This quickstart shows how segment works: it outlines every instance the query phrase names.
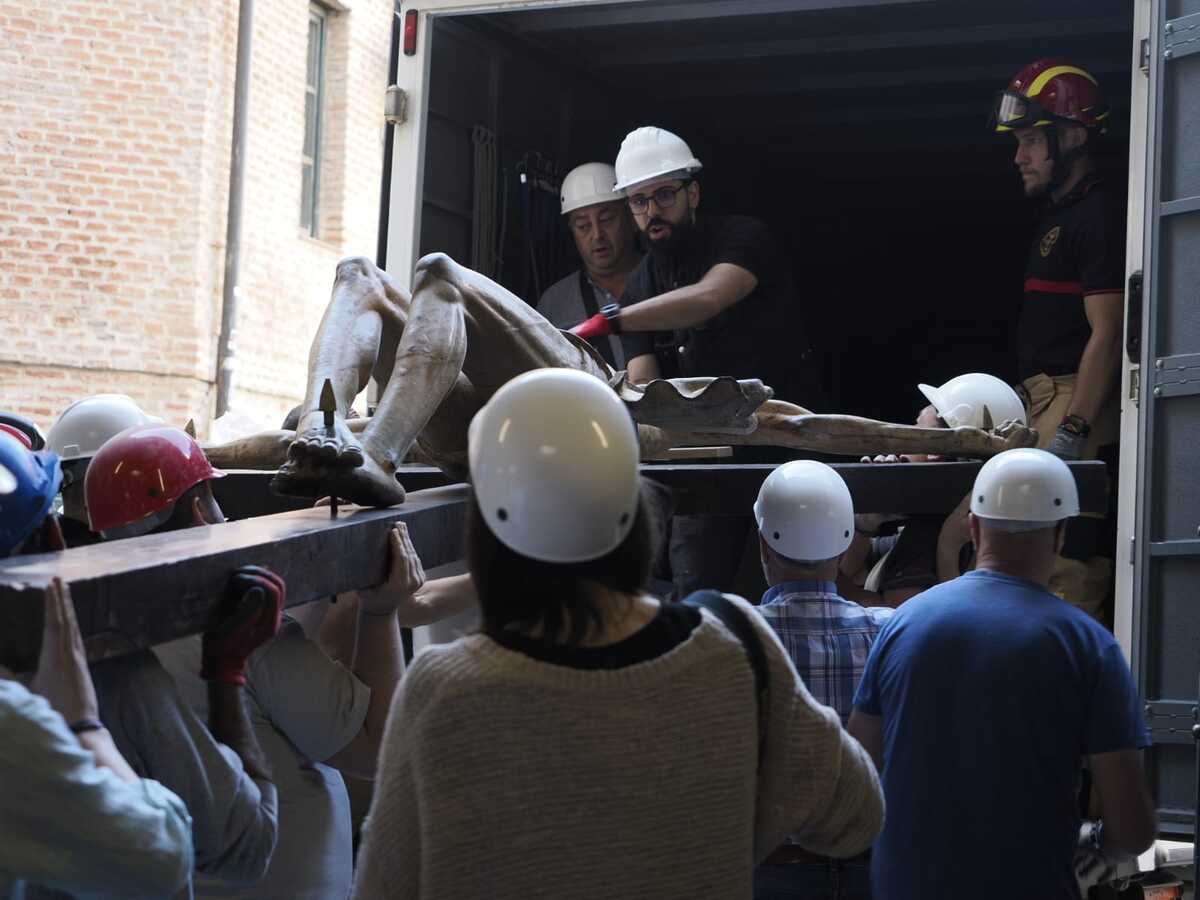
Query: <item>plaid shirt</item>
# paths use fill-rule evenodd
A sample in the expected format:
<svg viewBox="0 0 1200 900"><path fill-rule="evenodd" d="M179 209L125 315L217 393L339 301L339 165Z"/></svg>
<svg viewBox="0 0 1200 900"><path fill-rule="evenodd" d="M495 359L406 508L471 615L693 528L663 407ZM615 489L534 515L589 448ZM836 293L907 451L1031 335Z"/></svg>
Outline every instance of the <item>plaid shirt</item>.
<svg viewBox="0 0 1200 900"><path fill-rule="evenodd" d="M852 702L872 645L878 633L895 611L889 608L866 608L839 596L835 583L820 581L789 581L774 586L764 594L758 610L775 631L809 690L816 700L835 709L845 724L852 710Z"/></svg>

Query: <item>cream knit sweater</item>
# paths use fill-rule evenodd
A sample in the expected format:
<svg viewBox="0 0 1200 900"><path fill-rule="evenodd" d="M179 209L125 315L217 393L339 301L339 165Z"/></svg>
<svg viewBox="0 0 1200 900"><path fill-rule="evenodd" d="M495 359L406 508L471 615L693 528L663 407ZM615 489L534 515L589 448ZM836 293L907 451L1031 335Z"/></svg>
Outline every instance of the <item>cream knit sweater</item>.
<svg viewBox="0 0 1200 900"><path fill-rule="evenodd" d="M842 730L836 712L813 701L773 632L748 604L737 601L754 623L770 663L770 690L767 744L761 770L757 770L756 708L752 671L737 639L709 612L687 640L656 659L613 670L583 670L539 662L478 634L426 651L414 662L394 700L380 757L374 800L365 828L353 898L514 898L721 898L751 898L752 868L791 833L812 852L847 857L867 849L883 825L883 799L877 775L865 750Z"/></svg>

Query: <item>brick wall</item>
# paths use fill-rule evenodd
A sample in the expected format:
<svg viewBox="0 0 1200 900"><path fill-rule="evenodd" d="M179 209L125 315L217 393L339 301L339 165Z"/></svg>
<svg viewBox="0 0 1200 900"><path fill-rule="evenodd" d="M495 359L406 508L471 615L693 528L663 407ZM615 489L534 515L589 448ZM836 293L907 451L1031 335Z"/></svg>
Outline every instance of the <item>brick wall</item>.
<svg viewBox="0 0 1200 900"><path fill-rule="evenodd" d="M180 424L192 415L204 431L212 412L216 336L219 331L237 17L235 0L114 0L31 5L0 0L0 214L0 321L10 338L0 350L0 407L31 415L46 428L68 402L98 390L127 392L151 411ZM354 0L330 15L321 229L315 240L300 231L299 214L308 10L307 0L258 0L256 6L234 407L271 426L303 395L306 354L327 299L335 262L345 254L374 252L380 167L380 118L390 30L391 0Z"/></svg>

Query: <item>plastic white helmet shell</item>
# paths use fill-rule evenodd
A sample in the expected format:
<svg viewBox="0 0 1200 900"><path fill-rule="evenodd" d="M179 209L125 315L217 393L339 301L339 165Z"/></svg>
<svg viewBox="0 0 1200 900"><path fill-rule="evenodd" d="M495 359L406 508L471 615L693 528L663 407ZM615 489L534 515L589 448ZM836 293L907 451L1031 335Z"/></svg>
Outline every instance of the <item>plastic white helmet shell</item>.
<svg viewBox="0 0 1200 900"><path fill-rule="evenodd" d="M824 561L838 556L850 546L854 529L854 509L849 489L839 474L825 463L809 460L787 462L776 468L763 483L753 508L759 531L772 549L788 559L804 561Z"/></svg>
<svg viewBox="0 0 1200 900"><path fill-rule="evenodd" d="M970 507L972 513L981 519L1053 523L1080 514L1076 482L1066 463L1046 450L1023 448L1006 451L991 458L981 467L974 484Z"/></svg>
<svg viewBox="0 0 1200 900"><path fill-rule="evenodd" d="M600 558L618 547L632 529L637 514L639 446L636 430L627 410L611 388L598 378L573 370L552 368L529 371L504 384L472 420L468 434L468 455L473 489L485 523L503 544L523 556L551 563L575 563Z"/></svg>
<svg viewBox="0 0 1200 900"><path fill-rule="evenodd" d="M1014 420L1027 425L1025 408L1015 390L1002 380L986 373L968 373L951 379L939 387L922 384L917 386L949 427L969 426L980 428L984 423L983 406L988 408L994 428L1004 422Z"/></svg>
<svg viewBox="0 0 1200 900"><path fill-rule="evenodd" d="M47 448L58 454L62 462L92 457L107 440L129 427L144 424L161 424L163 420L145 413L131 397L121 394L97 394L75 401L62 412L47 435Z"/></svg>
<svg viewBox="0 0 1200 900"><path fill-rule="evenodd" d="M624 195L613 188L616 178L614 166L606 163L593 162L580 165L570 171L563 180L560 193L561 211L563 215L587 206L621 200Z"/></svg>
<svg viewBox="0 0 1200 900"><path fill-rule="evenodd" d="M625 192L631 187L653 180L676 174L687 177L702 169L702 165L682 139L671 132L654 126L643 126L629 133L622 142L615 164L616 180L614 191Z"/></svg>

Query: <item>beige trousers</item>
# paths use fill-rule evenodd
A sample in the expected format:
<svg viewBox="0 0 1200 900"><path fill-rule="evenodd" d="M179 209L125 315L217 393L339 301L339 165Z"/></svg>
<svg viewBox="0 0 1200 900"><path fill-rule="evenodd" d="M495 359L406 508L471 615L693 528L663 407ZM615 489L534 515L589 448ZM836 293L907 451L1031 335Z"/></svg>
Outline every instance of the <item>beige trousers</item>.
<svg viewBox="0 0 1200 900"><path fill-rule="evenodd" d="M1114 564L1108 557L1096 556L1085 561L1058 557L1049 585L1051 591L1089 614L1108 627L1112 627L1111 616ZM1039 431L1038 447L1043 449L1050 444L1060 423L1068 411L1077 379L1077 375L1051 376L1040 374L1025 380L1017 388L1026 406L1029 425ZM1114 399L1101 412L1092 426L1084 452L1083 459L1096 459L1100 447L1119 442L1119 406ZM1099 514L1085 514L1097 518L1104 518Z"/></svg>

